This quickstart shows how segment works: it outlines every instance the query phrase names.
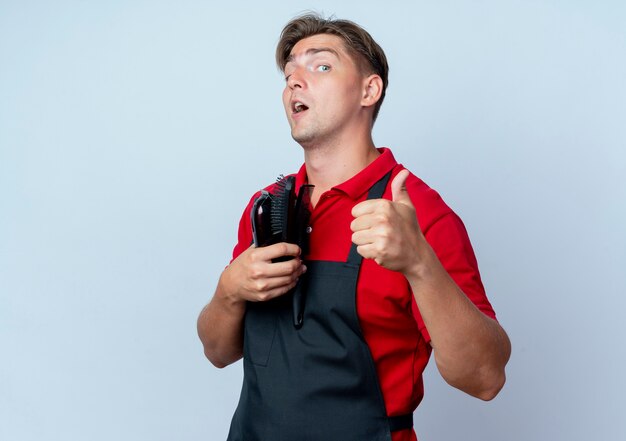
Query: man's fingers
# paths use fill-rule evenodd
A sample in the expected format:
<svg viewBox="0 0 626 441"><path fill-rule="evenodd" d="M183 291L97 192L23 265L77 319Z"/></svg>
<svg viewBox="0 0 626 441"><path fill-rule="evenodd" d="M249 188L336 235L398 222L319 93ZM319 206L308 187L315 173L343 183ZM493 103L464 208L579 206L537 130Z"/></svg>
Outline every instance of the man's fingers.
<svg viewBox="0 0 626 441"><path fill-rule="evenodd" d="M361 245L370 244L374 242L376 238L375 233L369 229L357 231L353 233L351 238L353 243L357 245L357 246Z"/></svg>
<svg viewBox="0 0 626 441"><path fill-rule="evenodd" d="M257 297L257 301L266 301L285 294L295 287L298 281L296 280L288 284L283 285L268 291L264 292L263 295L258 298Z"/></svg>
<svg viewBox="0 0 626 441"><path fill-rule="evenodd" d="M366 214L358 217L353 220L350 225L351 231L355 232L372 228L377 226L381 224L381 222L385 222L384 215L377 215L375 212L370 214Z"/></svg>
<svg viewBox="0 0 626 441"><path fill-rule="evenodd" d="M264 260L269 261L276 258L286 256L299 256L301 251L297 245L284 242L275 244L264 247L260 247L256 249L257 256L260 260Z"/></svg>
<svg viewBox="0 0 626 441"><path fill-rule="evenodd" d="M356 218L357 217L361 216L375 212L377 207L383 199L371 199L361 202L354 206L351 212L352 216Z"/></svg>
<svg viewBox="0 0 626 441"><path fill-rule="evenodd" d="M297 257L291 260L282 262L271 263L264 265L264 270L262 276L269 277L278 277L287 276L298 272L305 271L306 269L299 258Z"/></svg>
<svg viewBox="0 0 626 441"><path fill-rule="evenodd" d="M369 243L357 246L357 251L363 258L368 259L374 259L377 257L377 253L374 244Z"/></svg>
<svg viewBox="0 0 626 441"><path fill-rule="evenodd" d="M289 274L273 277L265 277L253 278L248 281L247 290L249 293L246 299L252 301L266 301L286 293L296 286L300 276L307 270L304 265L298 264L298 268L294 271L290 270ZM269 264L266 266L275 267L281 264Z"/></svg>
<svg viewBox="0 0 626 441"><path fill-rule="evenodd" d="M252 286L253 290L261 294L261 296L265 296L275 290L279 290L279 292L281 288L287 288L297 283L298 278L293 276L284 276L280 277L266 278L254 282Z"/></svg>

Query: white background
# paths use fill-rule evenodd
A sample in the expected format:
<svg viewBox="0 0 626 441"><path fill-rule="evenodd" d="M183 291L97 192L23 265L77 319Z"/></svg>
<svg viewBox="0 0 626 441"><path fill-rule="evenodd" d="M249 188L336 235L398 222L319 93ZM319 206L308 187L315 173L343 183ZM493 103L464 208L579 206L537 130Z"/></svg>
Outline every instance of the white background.
<svg viewBox="0 0 626 441"><path fill-rule="evenodd" d="M488 294L514 345L506 387L494 401L485 404L445 385L431 363L426 372L426 398L414 416L419 440L623 440L626 346L623 341L626 280L626 7L623 1L300 1L231 2L147 1L0 1L0 440L224 440L240 390L241 362L220 371L205 361L195 328L196 315L211 296L219 274L229 260L241 212L251 194L281 173L295 172L303 159L300 147L291 140L279 98L284 81L274 65L274 50L282 25L306 8L351 19L367 28L387 52L391 68L389 91L374 132L377 145L392 147L397 159L437 190L465 221L475 248Z"/></svg>

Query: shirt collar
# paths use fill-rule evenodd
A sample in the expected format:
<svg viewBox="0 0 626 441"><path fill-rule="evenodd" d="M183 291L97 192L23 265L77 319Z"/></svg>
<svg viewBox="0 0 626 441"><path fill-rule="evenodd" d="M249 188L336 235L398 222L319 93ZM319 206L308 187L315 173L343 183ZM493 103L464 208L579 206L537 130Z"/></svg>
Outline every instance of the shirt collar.
<svg viewBox="0 0 626 441"><path fill-rule="evenodd" d="M397 165L397 163L390 149L385 147L377 149L381 154L370 164L351 178L344 182L332 188L332 190L341 191L353 199L356 200L369 190L372 186L386 174ZM296 175L296 187L299 191L300 186L306 183L307 179L306 170L306 166L304 163Z"/></svg>

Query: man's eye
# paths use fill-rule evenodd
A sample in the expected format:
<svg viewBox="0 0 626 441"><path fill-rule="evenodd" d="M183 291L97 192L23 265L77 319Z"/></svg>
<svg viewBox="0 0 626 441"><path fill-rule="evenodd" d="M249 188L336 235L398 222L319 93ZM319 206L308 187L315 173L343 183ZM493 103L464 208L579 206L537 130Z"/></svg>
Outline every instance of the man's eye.
<svg viewBox="0 0 626 441"><path fill-rule="evenodd" d="M331 70L330 66L326 65L319 65L316 70L320 72L326 72Z"/></svg>

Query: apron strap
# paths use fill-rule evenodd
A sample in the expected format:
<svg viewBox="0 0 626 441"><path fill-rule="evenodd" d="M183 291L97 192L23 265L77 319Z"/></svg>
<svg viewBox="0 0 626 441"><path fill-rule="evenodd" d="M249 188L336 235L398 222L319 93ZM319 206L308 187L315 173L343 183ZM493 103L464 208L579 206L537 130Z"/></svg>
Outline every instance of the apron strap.
<svg viewBox="0 0 626 441"><path fill-rule="evenodd" d="M411 412L410 414L400 415L398 416L388 417L388 420L391 432L402 430L409 429L413 427L413 415Z"/></svg>
<svg viewBox="0 0 626 441"><path fill-rule="evenodd" d="M367 200L374 199L381 199L384 192L393 170L391 170L385 175L371 187L368 193ZM362 256L357 252L357 244L352 243L349 254L348 259L346 263L347 266L360 266L362 260Z"/></svg>
<svg viewBox="0 0 626 441"><path fill-rule="evenodd" d="M391 433L394 432L413 428L413 413L403 415L387 417ZM391 170L370 188L368 193L367 200L374 199L378 199L382 197L386 188L393 170ZM346 265L351 266L360 266L363 257L358 253L356 244L352 243L349 256Z"/></svg>

